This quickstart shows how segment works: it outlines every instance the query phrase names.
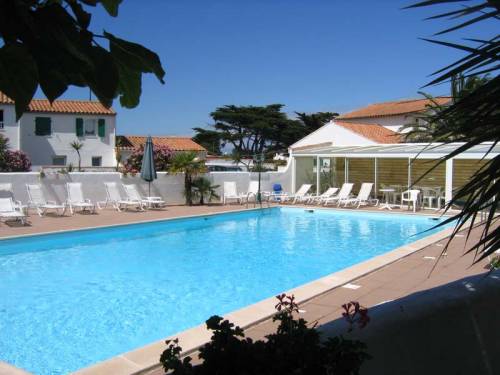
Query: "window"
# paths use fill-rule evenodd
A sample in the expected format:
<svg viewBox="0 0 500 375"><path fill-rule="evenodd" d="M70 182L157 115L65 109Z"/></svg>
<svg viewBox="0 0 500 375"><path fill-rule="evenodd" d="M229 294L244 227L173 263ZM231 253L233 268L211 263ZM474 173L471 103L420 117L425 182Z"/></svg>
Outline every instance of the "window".
<svg viewBox="0 0 500 375"><path fill-rule="evenodd" d="M0 110L0 129L4 129L4 111L2 110Z"/></svg>
<svg viewBox="0 0 500 375"><path fill-rule="evenodd" d="M96 134L97 120L93 119L84 119L83 124L84 122L84 135L94 135Z"/></svg>
<svg viewBox="0 0 500 375"><path fill-rule="evenodd" d="M93 156L92 159L92 167L100 167L102 164L102 157L100 156Z"/></svg>
<svg viewBox="0 0 500 375"><path fill-rule="evenodd" d="M75 126L76 136L79 137L90 136L94 136L98 135L100 138L105 137L106 133L105 119L91 119L75 118Z"/></svg>
<svg viewBox="0 0 500 375"><path fill-rule="evenodd" d="M59 166L65 166L66 164L66 156L62 155L55 155L57 156L53 156L52 161L52 165Z"/></svg>
<svg viewBox="0 0 500 375"><path fill-rule="evenodd" d="M98 122L98 136L102 138L105 137L106 133L105 119L99 119Z"/></svg>
<svg viewBox="0 0 500 375"><path fill-rule="evenodd" d="M42 136L52 135L51 134L51 118L49 117L36 117L35 120L35 135Z"/></svg>

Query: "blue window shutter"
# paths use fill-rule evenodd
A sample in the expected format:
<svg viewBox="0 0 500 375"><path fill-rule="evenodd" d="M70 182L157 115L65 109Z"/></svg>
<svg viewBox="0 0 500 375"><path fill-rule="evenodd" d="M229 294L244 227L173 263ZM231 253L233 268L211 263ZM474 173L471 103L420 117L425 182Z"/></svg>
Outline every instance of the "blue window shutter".
<svg viewBox="0 0 500 375"><path fill-rule="evenodd" d="M98 119L98 136L101 137L105 137L106 130L105 129L105 119Z"/></svg>
<svg viewBox="0 0 500 375"><path fill-rule="evenodd" d="M81 118L76 118L76 136L78 137L82 137L83 135L83 119Z"/></svg>

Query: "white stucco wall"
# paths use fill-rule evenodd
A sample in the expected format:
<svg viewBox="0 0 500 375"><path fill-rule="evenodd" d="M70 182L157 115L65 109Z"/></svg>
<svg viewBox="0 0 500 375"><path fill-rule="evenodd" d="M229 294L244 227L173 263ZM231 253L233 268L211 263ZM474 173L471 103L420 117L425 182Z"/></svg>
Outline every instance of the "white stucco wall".
<svg viewBox="0 0 500 375"><path fill-rule="evenodd" d="M85 197L94 201L103 201L107 198L103 182L120 182L124 184L136 184L143 196L148 195L148 183L141 179L139 175L123 175L118 172L74 172L66 174L56 173L46 173L45 177L41 178L39 172L21 172L17 173L0 173L0 183L12 183L14 199L27 204L28 199L26 184L31 183L37 183L41 184L47 200L54 200L61 203L66 200L66 192L65 183L70 182L81 182ZM158 177L151 185L151 195L160 196L169 204L181 204L185 203L184 190L184 178L183 174L172 175L165 172L158 172ZM236 181L239 192L247 192L250 180L258 180L258 173L240 172L213 172L206 175L215 184L221 185L218 193L222 192L223 181ZM291 167L285 172L267 172L261 174L262 190L271 191L273 183L280 183L285 191L291 191ZM0 191L0 197L8 196L5 191ZM125 196L123 190L121 195Z"/></svg>
<svg viewBox="0 0 500 375"><path fill-rule="evenodd" d="M111 167L116 165L115 154L115 150L116 116L100 115L63 114L53 113L36 113L30 112L24 114L20 120L20 148L29 155L33 166L46 165L52 165L52 159L54 155L66 156L67 164L72 164L76 167L78 164L78 157L76 152L71 148L70 143L76 141L83 143L83 147L80 152L82 157L82 167L91 166L91 159L95 156L102 156L102 167ZM106 122L106 128L105 137L101 138L97 135L78 137L76 135L76 118L91 119L96 119L103 118ZM48 136L41 136L35 135L35 117L51 117L51 122L52 134Z"/></svg>
<svg viewBox="0 0 500 375"><path fill-rule="evenodd" d="M364 145L371 145L376 143L366 138L339 125L335 125L334 121L331 121L315 131L311 133L291 146L291 148L295 148L323 143L330 142L337 146Z"/></svg>
<svg viewBox="0 0 500 375"><path fill-rule="evenodd" d="M15 150L19 150L20 146L19 137L19 129L18 124L16 121L15 113L15 109L14 105L4 104L0 104L0 110L3 110L4 116L4 129L0 129L0 134L9 139L9 145L10 149Z"/></svg>

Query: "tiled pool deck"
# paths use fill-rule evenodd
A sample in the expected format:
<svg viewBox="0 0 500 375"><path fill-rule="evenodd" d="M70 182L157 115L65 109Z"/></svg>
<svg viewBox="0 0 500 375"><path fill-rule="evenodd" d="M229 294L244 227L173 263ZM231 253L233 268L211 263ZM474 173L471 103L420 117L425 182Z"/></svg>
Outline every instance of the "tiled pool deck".
<svg viewBox="0 0 500 375"><path fill-rule="evenodd" d="M323 324L341 317L341 305L346 302L355 300L368 307L405 296L415 292L451 282L470 275L486 272L486 260L472 266L473 255L463 256L465 245L465 239L463 235L454 239L445 257L440 257L449 230L431 236L362 263L300 287L293 290L300 301L305 301L300 305L304 312L302 316L312 324ZM232 205L230 206L171 206L164 210L141 212L118 212L110 210L100 210L97 215L77 214L72 217L39 217L31 214L30 221L31 225L25 227L0 225L0 237L14 236L109 225L115 225L143 221L210 214L244 209L244 206ZM162 369L153 367L165 345L160 341L77 372L83 374L127 374L136 373L163 374ZM273 311L272 307L275 303L272 298L227 315L227 318L244 327L248 336L256 339L261 338L273 331L274 325L269 318ZM178 335L184 348L194 349L208 339L210 335L201 327L196 327ZM475 229L468 242L478 239L479 230ZM0 363L0 375L12 373ZM349 288L343 287L347 283L351 284ZM433 214L425 210L424 214ZM432 268L436 265L435 270L431 273ZM352 284L357 288L352 290Z"/></svg>

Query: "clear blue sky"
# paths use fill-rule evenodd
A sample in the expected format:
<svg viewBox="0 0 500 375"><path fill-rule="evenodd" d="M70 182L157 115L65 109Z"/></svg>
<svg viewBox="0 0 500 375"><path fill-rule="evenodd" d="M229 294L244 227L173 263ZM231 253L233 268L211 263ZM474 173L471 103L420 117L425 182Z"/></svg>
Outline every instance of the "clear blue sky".
<svg viewBox="0 0 500 375"><path fill-rule="evenodd" d="M380 0L348 1L326 0L124 0L118 17L114 19L100 10L95 13L91 28L99 32L104 29L126 39L140 43L158 53L166 71L166 84L162 85L151 75L145 77L140 105L135 109L122 109L116 100L114 106L118 113L118 134L193 135L191 128L210 124L209 113L219 106L228 104L245 105L285 104L286 112L301 111L309 112L324 111L344 112L370 103L395 99L417 97L417 90L429 80L428 75L461 55L450 49L421 41L417 37L428 37L449 24L441 21L423 21L425 17L445 8L435 7L413 10L401 10L404 6L416 1ZM493 35L493 25L486 25L468 32L467 37ZM71 89L63 97L88 99L88 90ZM447 85L425 90L434 94L448 94ZM460 34L444 37L454 41Z"/></svg>

